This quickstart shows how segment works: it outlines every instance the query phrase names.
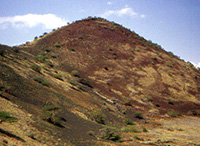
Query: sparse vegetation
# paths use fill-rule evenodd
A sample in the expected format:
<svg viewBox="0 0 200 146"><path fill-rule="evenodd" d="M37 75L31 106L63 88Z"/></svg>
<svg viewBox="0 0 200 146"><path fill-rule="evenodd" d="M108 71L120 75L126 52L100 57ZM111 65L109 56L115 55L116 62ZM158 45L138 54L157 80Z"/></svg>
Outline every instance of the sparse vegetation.
<svg viewBox="0 0 200 146"><path fill-rule="evenodd" d="M125 118L125 123L128 125L135 125L135 123L131 120L127 118L126 120Z"/></svg>
<svg viewBox="0 0 200 146"><path fill-rule="evenodd" d="M135 112L133 115L134 118L143 119L144 119L144 118L141 112Z"/></svg>
<svg viewBox="0 0 200 146"><path fill-rule="evenodd" d="M72 70L71 74L76 77L80 77L79 74L80 73L76 70Z"/></svg>
<svg viewBox="0 0 200 146"><path fill-rule="evenodd" d="M83 36L79 36L79 39L83 39Z"/></svg>
<svg viewBox="0 0 200 146"><path fill-rule="evenodd" d="M52 105L48 106L46 106L42 109L41 118L46 121L55 125L59 127L65 127L62 125L62 121L66 121L65 119L59 116L59 112L61 109L61 107Z"/></svg>
<svg viewBox="0 0 200 146"><path fill-rule="evenodd" d="M40 73L41 73L41 67L35 64L33 64L32 66L31 64L31 69L32 69L37 72Z"/></svg>
<svg viewBox="0 0 200 146"><path fill-rule="evenodd" d="M91 136L95 137L95 135L94 131L88 131L87 134Z"/></svg>
<svg viewBox="0 0 200 146"><path fill-rule="evenodd" d="M124 127L120 130L123 132L132 132L137 133L141 131L138 131L135 125L128 125Z"/></svg>
<svg viewBox="0 0 200 146"><path fill-rule="evenodd" d="M0 122L15 122L19 119L18 118L11 116L11 114L7 112L3 111L1 111L0 114Z"/></svg>
<svg viewBox="0 0 200 146"><path fill-rule="evenodd" d="M46 53L47 52L49 52L53 49L49 48L45 48Z"/></svg>
<svg viewBox="0 0 200 146"><path fill-rule="evenodd" d="M55 47L60 48L61 46L58 42L57 44L56 42Z"/></svg>
<svg viewBox="0 0 200 146"><path fill-rule="evenodd" d="M112 130L113 129L107 128L103 128L105 129L101 129L101 133L100 137L105 140L109 140L113 141L118 142L120 141L121 137L117 132Z"/></svg>
<svg viewBox="0 0 200 146"><path fill-rule="evenodd" d="M155 104L156 107L160 107L160 104L159 103L155 103Z"/></svg>
<svg viewBox="0 0 200 146"><path fill-rule="evenodd" d="M174 111L168 111L167 114L171 117L177 117L182 115L178 112Z"/></svg>
<svg viewBox="0 0 200 146"><path fill-rule="evenodd" d="M90 118L91 120L95 120L96 122L101 124L105 124L105 116L101 110L94 110L90 112Z"/></svg>
<svg viewBox="0 0 200 146"><path fill-rule="evenodd" d="M43 63L46 61L46 55L44 54L40 54L34 57L34 58L39 61Z"/></svg>
<svg viewBox="0 0 200 146"><path fill-rule="evenodd" d="M59 74L53 74L53 77L62 81L63 81L62 76Z"/></svg>
<svg viewBox="0 0 200 146"><path fill-rule="evenodd" d="M133 59L133 57L129 57L128 59L132 61Z"/></svg>
<svg viewBox="0 0 200 146"><path fill-rule="evenodd" d="M40 77L34 77L34 81L35 81L45 86L49 86L49 83Z"/></svg>
<svg viewBox="0 0 200 146"><path fill-rule="evenodd" d="M92 88L92 86L89 81L89 80L83 78L79 78L78 81L78 82L91 88Z"/></svg>
<svg viewBox="0 0 200 146"><path fill-rule="evenodd" d="M76 51L75 48L71 48L71 51Z"/></svg>
<svg viewBox="0 0 200 146"><path fill-rule="evenodd" d="M200 116L200 110L196 109L198 110L191 110L190 109L189 114L195 116Z"/></svg>
<svg viewBox="0 0 200 146"><path fill-rule="evenodd" d="M105 64L104 69L107 70L108 70L108 68Z"/></svg>
<svg viewBox="0 0 200 146"><path fill-rule="evenodd" d="M144 126L143 131L144 132L148 132L148 131Z"/></svg>

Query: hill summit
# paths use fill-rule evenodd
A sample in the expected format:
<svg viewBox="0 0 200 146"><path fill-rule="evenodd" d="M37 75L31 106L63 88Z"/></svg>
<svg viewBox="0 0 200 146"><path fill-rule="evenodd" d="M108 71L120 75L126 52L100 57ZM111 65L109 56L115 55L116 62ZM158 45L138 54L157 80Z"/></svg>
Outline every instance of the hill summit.
<svg viewBox="0 0 200 146"><path fill-rule="evenodd" d="M182 60L171 52L167 52L159 45L150 41L127 29L120 25L101 18L93 18L89 17L52 31L49 34L45 33L31 42L17 47L0 46L0 66L1 70L0 77L0 89L1 111L10 113L19 119L12 125L5 121L0 124L0 132L4 134L4 142L25 144L48 145L105 145L109 144L134 145L147 145L151 143L158 143L157 140L161 139L160 143L166 143L166 140L171 141L170 130L166 132L166 137L161 137L163 130L170 129L169 125L182 119L191 124L195 121L200 120L196 116L200 115L200 72L191 64ZM178 144L186 144L184 134L172 142ZM184 129L186 133L190 133L192 138L186 137L196 143L197 136ZM26 128L19 130L19 133L13 131L13 126L18 130L21 126ZM174 130L171 134L175 136L177 134ZM138 136L132 139L136 132ZM187 124L181 123L184 128ZM34 128L34 134L30 131ZM195 130L199 128L196 124ZM200 131L196 131L199 135Z"/></svg>

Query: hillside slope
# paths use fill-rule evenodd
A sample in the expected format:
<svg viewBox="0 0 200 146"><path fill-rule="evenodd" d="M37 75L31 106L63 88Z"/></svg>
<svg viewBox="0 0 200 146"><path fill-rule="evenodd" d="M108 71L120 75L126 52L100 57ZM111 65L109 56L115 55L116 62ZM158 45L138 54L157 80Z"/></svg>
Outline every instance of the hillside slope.
<svg viewBox="0 0 200 146"><path fill-rule="evenodd" d="M18 118L17 122L10 122L5 120L0 123L0 131L3 137L2 144L13 143L20 145L102 145L120 145L143 145L164 143L185 144L189 141L196 143L200 134L200 131L196 131L197 135L189 136L185 133L192 133L187 129L183 129L182 136L174 140L177 134L177 130L174 130L179 126L185 127L186 123L173 128L174 134L165 132L167 136L163 138L161 133L170 128L169 124L176 120L182 119L190 124L200 119L192 116L200 115L200 72L191 63L187 63L180 59L171 52L167 52L158 45L146 40L135 33L113 22L110 22L101 18L88 18L83 20L75 22L67 26L60 28L42 36L27 44L17 47L0 46L0 97L1 102L0 111L5 111ZM18 136L16 137L4 132L5 131ZM171 116L173 120L166 120ZM15 129L20 129L17 133ZM133 138L137 132L137 137ZM171 139L171 135L175 135Z"/></svg>

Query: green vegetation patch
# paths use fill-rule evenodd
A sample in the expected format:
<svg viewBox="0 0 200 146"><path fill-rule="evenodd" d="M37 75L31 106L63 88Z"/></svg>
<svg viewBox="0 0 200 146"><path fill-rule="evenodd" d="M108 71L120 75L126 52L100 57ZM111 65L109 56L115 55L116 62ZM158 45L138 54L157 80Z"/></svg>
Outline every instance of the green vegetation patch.
<svg viewBox="0 0 200 146"><path fill-rule="evenodd" d="M125 118L125 123L128 125L135 125L135 123L131 120L127 118L126 120Z"/></svg>
<svg viewBox="0 0 200 146"><path fill-rule="evenodd" d="M120 142L121 138L120 134L113 130L109 128L104 128L100 130L100 137L105 140L109 140L117 142Z"/></svg>
<svg viewBox="0 0 200 146"><path fill-rule="evenodd" d="M167 114L171 117L177 117L182 115L178 112L174 111L168 111Z"/></svg>
<svg viewBox="0 0 200 146"><path fill-rule="evenodd" d="M35 64L33 64L32 66L31 64L31 69L32 69L37 72L40 73L41 73L41 67Z"/></svg>
<svg viewBox="0 0 200 146"><path fill-rule="evenodd" d="M34 80L35 81L45 86L49 86L49 83L40 77L35 77Z"/></svg>
<svg viewBox="0 0 200 146"><path fill-rule="evenodd" d="M0 114L0 121L5 122L15 122L19 119L16 117L14 117L10 115L10 113L3 111L1 111Z"/></svg>
<svg viewBox="0 0 200 146"><path fill-rule="evenodd" d="M123 132L132 132L137 133L141 131L138 131L138 130L135 125L128 125L124 127L120 130Z"/></svg>
<svg viewBox="0 0 200 146"><path fill-rule="evenodd" d="M141 112L135 112L133 115L134 118L143 119L144 119L144 118Z"/></svg>
<svg viewBox="0 0 200 146"><path fill-rule="evenodd" d="M90 112L90 119L96 121L96 122L101 124L105 124L105 116L101 110L94 110Z"/></svg>
<svg viewBox="0 0 200 146"><path fill-rule="evenodd" d="M61 109L61 107L52 105L48 106L43 107L41 115L40 115L42 119L56 126L61 127L65 127L62 125L62 121L66 121L65 119L60 116L59 117L59 112Z"/></svg>
<svg viewBox="0 0 200 146"><path fill-rule="evenodd" d="M76 77L80 77L79 74L80 73L76 70L72 70L71 73L72 75Z"/></svg>

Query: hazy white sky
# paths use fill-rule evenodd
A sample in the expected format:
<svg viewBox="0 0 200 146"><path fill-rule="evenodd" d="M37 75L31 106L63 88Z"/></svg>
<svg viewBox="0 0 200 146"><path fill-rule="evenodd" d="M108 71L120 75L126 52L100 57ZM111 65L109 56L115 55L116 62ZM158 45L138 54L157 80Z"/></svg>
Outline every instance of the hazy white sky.
<svg viewBox="0 0 200 146"><path fill-rule="evenodd" d="M34 39L35 36L40 36L45 32L49 32L53 29L67 24L67 23L85 18L89 16L97 16L103 17L111 21L114 21L134 31L145 38L161 45L165 50L174 52L178 56L187 61L190 61L200 66L200 0L15 0L0 0L0 43L3 44L10 45L19 44Z"/></svg>

